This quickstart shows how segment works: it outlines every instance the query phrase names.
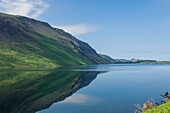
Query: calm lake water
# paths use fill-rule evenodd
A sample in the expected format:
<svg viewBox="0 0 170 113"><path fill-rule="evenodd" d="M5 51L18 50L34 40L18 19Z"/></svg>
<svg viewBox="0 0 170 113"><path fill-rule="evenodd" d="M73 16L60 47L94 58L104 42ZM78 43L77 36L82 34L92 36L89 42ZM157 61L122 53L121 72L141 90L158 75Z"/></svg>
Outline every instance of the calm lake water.
<svg viewBox="0 0 170 113"><path fill-rule="evenodd" d="M55 69L48 70L16 71L5 71L1 70L0 77L0 113L16 113L20 112L25 113L35 113L33 112L42 113L134 113L137 108L134 106L138 104L143 105L146 101L154 99L157 103L158 102L163 99L159 95L166 92L166 91L170 91L170 65L158 64L117 64L111 65L107 65L101 65L79 66L67 67Z"/></svg>

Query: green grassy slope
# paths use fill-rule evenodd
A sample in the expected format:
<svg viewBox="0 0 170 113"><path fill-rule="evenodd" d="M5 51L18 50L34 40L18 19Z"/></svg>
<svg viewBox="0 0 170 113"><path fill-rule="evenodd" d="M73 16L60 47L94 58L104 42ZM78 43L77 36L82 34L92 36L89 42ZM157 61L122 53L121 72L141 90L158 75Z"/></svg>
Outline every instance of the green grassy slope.
<svg viewBox="0 0 170 113"><path fill-rule="evenodd" d="M164 64L169 62L159 62L155 60L148 60L134 59L130 60L122 59L112 59L112 58L108 56L103 54L98 54L107 61L115 64L116 62L116 64L125 63L130 63L130 64L134 63L137 64L135 63L144 64L146 63L147 64L151 63L149 64L155 64L153 63L157 64L160 63Z"/></svg>
<svg viewBox="0 0 170 113"><path fill-rule="evenodd" d="M53 28L48 24L47 23L28 18L20 16L7 15L7 14L0 13L0 67L32 67L36 66L41 67L49 66L68 65L76 65L91 64L95 64L110 63L97 54L97 52L86 43L79 40L74 37L68 33L64 32L64 31L59 29Z"/></svg>
<svg viewBox="0 0 170 113"><path fill-rule="evenodd" d="M170 113L170 102L168 102L166 103L161 105L154 108L150 110L145 111L144 113Z"/></svg>

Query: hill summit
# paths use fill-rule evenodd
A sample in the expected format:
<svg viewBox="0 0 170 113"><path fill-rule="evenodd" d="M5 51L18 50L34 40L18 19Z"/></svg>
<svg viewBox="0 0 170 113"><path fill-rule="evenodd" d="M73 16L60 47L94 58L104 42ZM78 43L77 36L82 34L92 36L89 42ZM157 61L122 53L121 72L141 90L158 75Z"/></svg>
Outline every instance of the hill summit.
<svg viewBox="0 0 170 113"><path fill-rule="evenodd" d="M55 28L54 28L47 23L43 22L33 19L21 16L10 15L2 13L0 13L0 67L31 67L37 66L37 67L65 65L73 65L96 64L103 64L112 63L102 57L88 44L75 38L75 37L61 29Z"/></svg>

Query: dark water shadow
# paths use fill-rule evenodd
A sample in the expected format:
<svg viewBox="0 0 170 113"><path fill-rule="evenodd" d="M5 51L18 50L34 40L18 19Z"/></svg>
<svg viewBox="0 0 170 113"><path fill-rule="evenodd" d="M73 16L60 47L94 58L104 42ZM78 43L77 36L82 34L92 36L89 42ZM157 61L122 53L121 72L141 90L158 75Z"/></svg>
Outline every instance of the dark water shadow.
<svg viewBox="0 0 170 113"><path fill-rule="evenodd" d="M88 85L96 78L98 74L103 72L89 71L91 72L83 71L0 71L0 113L33 113L40 110L45 109L52 105L53 103L61 101L70 96L78 90Z"/></svg>

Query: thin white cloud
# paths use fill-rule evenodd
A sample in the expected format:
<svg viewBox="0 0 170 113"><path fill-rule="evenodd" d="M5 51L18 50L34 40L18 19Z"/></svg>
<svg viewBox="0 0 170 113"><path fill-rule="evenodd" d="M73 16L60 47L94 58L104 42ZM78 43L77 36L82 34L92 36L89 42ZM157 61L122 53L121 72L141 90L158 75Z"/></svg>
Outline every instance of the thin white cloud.
<svg viewBox="0 0 170 113"><path fill-rule="evenodd" d="M72 34L73 35L77 35L86 34L87 33L96 31L100 29L100 27L98 26L87 24L77 24L79 25L75 25L61 26L55 26L55 27L65 30L67 32Z"/></svg>
<svg viewBox="0 0 170 113"><path fill-rule="evenodd" d="M41 0L0 0L0 12L6 13L10 14L19 15L30 17L35 18L39 17L49 6L49 5L45 3Z"/></svg>

